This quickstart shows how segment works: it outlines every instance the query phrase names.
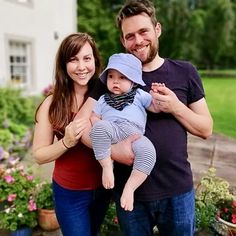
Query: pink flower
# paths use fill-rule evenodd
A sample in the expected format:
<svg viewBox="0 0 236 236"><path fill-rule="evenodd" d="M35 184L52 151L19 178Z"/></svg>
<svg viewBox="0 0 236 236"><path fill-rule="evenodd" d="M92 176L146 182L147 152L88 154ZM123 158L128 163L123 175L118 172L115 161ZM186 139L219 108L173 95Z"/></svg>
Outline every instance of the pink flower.
<svg viewBox="0 0 236 236"><path fill-rule="evenodd" d="M236 214L232 214L232 223L236 224Z"/></svg>
<svg viewBox="0 0 236 236"><path fill-rule="evenodd" d="M53 86L50 84L51 85L47 85L49 86L45 88L42 92L44 96L48 96L52 91L53 90Z"/></svg>
<svg viewBox="0 0 236 236"><path fill-rule="evenodd" d="M116 215L114 218L114 223L116 224L120 223L118 221L118 217Z"/></svg>
<svg viewBox="0 0 236 236"><path fill-rule="evenodd" d="M223 207L223 212L227 213L229 210L229 209L225 207L224 209Z"/></svg>
<svg viewBox="0 0 236 236"><path fill-rule="evenodd" d="M8 200L10 202L14 201L16 199L17 195L18 194L9 194L8 197L7 201Z"/></svg>
<svg viewBox="0 0 236 236"><path fill-rule="evenodd" d="M28 210L31 211L37 210L36 204L32 198L28 203Z"/></svg>
<svg viewBox="0 0 236 236"><path fill-rule="evenodd" d="M27 180L31 181L35 178L34 177L33 175L29 175L25 177L27 178Z"/></svg>
<svg viewBox="0 0 236 236"><path fill-rule="evenodd" d="M12 183L16 180L10 175L8 175L4 177L5 181L8 183Z"/></svg>

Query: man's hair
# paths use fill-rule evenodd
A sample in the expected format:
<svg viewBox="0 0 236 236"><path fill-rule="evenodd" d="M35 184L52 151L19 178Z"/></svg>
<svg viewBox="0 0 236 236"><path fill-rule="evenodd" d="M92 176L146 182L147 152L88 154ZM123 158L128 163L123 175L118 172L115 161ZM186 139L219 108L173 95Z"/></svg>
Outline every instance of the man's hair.
<svg viewBox="0 0 236 236"><path fill-rule="evenodd" d="M119 29L121 29L122 21L127 18L129 17L138 15L143 13L147 14L150 18L153 25L155 26L157 22L155 8L151 0L127 0L120 10L119 11L117 15L116 22Z"/></svg>

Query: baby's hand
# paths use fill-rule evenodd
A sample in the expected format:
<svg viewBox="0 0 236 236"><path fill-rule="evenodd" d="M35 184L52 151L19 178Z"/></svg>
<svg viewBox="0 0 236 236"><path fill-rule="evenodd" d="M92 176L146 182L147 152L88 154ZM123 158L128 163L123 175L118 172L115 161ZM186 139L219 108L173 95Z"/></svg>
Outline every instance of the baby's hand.
<svg viewBox="0 0 236 236"><path fill-rule="evenodd" d="M153 82L151 88L152 92L157 93L159 93L158 88L161 87L165 87L165 84L163 83L159 83L155 82L154 84Z"/></svg>

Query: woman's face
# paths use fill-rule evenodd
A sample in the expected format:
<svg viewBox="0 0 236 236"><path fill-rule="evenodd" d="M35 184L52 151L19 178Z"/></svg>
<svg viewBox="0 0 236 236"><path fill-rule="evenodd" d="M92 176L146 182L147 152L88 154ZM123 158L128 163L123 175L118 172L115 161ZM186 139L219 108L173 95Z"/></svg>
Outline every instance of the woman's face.
<svg viewBox="0 0 236 236"><path fill-rule="evenodd" d="M69 59L71 60L66 64L67 69L67 73L76 84L82 86L86 86L94 74L95 72L95 59L94 57L92 48L88 42L85 43L85 44L75 56Z"/></svg>

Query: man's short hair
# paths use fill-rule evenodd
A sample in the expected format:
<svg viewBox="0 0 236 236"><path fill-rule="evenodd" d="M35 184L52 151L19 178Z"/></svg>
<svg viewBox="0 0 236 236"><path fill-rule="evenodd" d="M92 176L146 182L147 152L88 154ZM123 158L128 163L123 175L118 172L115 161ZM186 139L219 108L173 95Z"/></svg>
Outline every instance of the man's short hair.
<svg viewBox="0 0 236 236"><path fill-rule="evenodd" d="M157 22L155 8L153 4L150 0L127 0L123 6L122 6L117 15L116 20L117 25L121 30L122 21L127 18L133 16L143 13L147 14L151 19L151 21L155 27Z"/></svg>

